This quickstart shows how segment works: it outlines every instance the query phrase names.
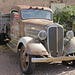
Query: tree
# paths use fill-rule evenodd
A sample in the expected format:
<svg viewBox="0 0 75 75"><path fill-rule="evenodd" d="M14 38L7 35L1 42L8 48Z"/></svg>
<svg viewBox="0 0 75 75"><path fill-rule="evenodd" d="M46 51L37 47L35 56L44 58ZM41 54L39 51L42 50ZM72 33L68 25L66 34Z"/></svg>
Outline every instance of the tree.
<svg viewBox="0 0 75 75"><path fill-rule="evenodd" d="M54 22L59 22L62 26L63 24L64 30L65 32L69 30L73 30L75 34L75 25L74 27L75 23L75 5L72 6L69 6L65 7L62 9L54 12L53 17L54 15Z"/></svg>

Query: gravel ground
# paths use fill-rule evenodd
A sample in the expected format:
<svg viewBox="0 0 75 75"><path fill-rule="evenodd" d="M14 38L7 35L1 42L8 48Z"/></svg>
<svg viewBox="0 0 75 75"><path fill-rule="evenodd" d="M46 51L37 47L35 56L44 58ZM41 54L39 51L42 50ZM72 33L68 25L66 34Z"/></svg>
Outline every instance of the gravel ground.
<svg viewBox="0 0 75 75"><path fill-rule="evenodd" d="M8 50L8 46L6 49L6 46L4 46L2 47L1 45L0 50L0 75L23 75L21 72L19 65L18 60L17 54L13 52L9 49ZM38 64L37 63L36 68L33 74L31 75L75 75L75 66L66 66L61 64L61 62L57 62L53 63L48 63Z"/></svg>

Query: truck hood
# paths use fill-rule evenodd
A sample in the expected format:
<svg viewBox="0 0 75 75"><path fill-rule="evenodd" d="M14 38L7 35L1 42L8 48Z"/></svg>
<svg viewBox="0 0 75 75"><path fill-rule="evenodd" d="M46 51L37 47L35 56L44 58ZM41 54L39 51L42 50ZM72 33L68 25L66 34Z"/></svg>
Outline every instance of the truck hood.
<svg viewBox="0 0 75 75"><path fill-rule="evenodd" d="M47 24L53 25L54 24L53 21L42 19L28 19L26 20L22 20L23 23L33 24L37 25L35 24L40 25L49 25Z"/></svg>
<svg viewBox="0 0 75 75"><path fill-rule="evenodd" d="M46 26L54 25L55 24L51 21L43 19L29 19L25 20L22 20L23 24L23 25L25 36L33 37L34 38L38 38L38 34L41 30L45 30Z"/></svg>

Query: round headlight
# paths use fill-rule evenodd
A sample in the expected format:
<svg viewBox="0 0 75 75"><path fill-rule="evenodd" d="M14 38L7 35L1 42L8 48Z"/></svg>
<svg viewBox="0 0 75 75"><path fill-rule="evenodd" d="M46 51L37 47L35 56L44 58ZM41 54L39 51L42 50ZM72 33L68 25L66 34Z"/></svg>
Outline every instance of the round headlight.
<svg viewBox="0 0 75 75"><path fill-rule="evenodd" d="M45 30L43 30L39 32L38 35L39 39L42 40L46 39L47 35L47 34Z"/></svg>
<svg viewBox="0 0 75 75"><path fill-rule="evenodd" d="M66 34L66 35L68 39L72 39L74 36L74 35L73 31L68 31Z"/></svg>

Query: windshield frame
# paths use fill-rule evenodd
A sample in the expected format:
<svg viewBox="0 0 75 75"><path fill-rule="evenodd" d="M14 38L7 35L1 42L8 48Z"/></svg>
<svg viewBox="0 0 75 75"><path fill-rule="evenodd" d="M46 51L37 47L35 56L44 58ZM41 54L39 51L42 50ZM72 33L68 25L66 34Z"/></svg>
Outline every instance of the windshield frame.
<svg viewBox="0 0 75 75"><path fill-rule="evenodd" d="M22 9L21 12L21 18L22 20L33 19L45 19L51 21L53 21L53 15L52 11L48 10L44 10L38 9ZM22 15L22 10L36 10L47 11L51 13L51 19L43 18L23 18Z"/></svg>

